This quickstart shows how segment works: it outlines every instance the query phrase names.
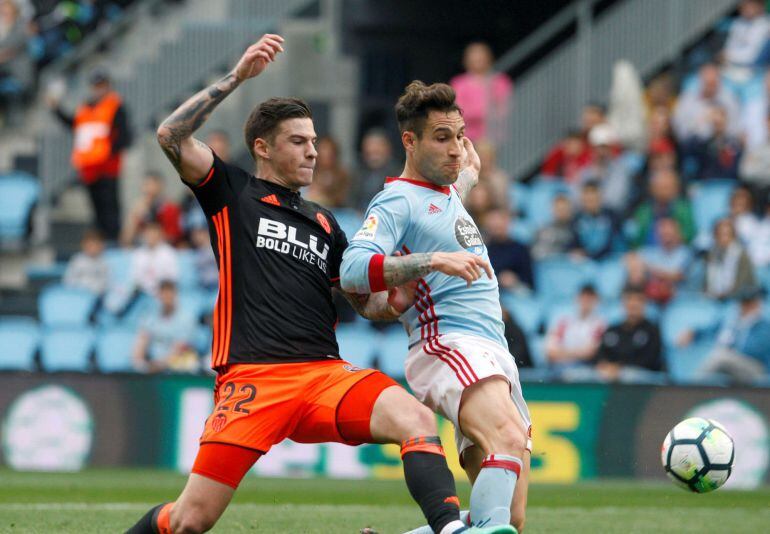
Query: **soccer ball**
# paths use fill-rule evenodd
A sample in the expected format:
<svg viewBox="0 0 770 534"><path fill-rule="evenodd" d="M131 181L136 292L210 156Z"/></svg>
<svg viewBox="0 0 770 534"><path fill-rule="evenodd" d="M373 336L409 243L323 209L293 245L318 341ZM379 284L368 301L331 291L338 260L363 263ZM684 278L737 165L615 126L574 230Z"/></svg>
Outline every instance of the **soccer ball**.
<svg viewBox="0 0 770 534"><path fill-rule="evenodd" d="M669 478L680 487L698 493L710 492L722 486L730 476L734 460L734 442L723 426L713 420L694 417L680 422L668 433L662 445L661 456L662 463Z"/></svg>

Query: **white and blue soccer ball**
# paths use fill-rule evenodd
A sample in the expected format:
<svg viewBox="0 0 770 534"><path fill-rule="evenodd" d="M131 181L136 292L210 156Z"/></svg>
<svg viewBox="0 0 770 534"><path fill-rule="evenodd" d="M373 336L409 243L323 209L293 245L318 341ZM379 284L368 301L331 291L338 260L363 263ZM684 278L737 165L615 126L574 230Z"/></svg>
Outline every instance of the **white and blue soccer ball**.
<svg viewBox="0 0 770 534"><path fill-rule="evenodd" d="M676 425L667 435L662 445L661 456L662 463L668 476L678 486L696 493L706 493L715 490L723 485L730 476L735 458L734 443L732 438L721 424L713 420L696 417L684 420Z"/></svg>

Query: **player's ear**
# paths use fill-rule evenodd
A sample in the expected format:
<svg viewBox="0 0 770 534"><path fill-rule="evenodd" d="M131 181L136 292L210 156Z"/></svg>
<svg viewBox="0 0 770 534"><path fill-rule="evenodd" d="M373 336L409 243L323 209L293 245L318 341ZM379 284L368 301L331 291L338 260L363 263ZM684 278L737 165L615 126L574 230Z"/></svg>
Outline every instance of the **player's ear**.
<svg viewBox="0 0 770 534"><path fill-rule="evenodd" d="M271 159L270 154L270 145L266 140L261 138L254 139L254 151L255 155L262 159L268 160Z"/></svg>
<svg viewBox="0 0 770 534"><path fill-rule="evenodd" d="M413 152L416 140L416 135L413 131L402 131L401 137L402 143L404 147L407 152Z"/></svg>

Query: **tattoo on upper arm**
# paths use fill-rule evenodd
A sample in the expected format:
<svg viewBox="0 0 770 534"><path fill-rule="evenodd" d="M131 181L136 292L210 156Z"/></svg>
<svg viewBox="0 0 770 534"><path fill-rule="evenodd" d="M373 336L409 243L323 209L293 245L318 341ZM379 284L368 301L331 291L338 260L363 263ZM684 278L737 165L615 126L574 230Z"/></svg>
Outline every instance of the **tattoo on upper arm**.
<svg viewBox="0 0 770 534"><path fill-rule="evenodd" d="M384 279L387 287L395 287L420 278L432 272L431 265L431 261L432 253L417 253L404 256L390 256L385 258L383 266Z"/></svg>
<svg viewBox="0 0 770 534"><path fill-rule="evenodd" d="M177 171L181 173L181 164L182 160L181 147L182 141L188 138L207 120L214 108L241 83L232 72L211 86L201 91L189 99L164 120L159 129L158 139L162 149ZM198 140L199 146L206 146Z"/></svg>
<svg viewBox="0 0 770 534"><path fill-rule="evenodd" d="M461 199L464 201L470 192L478 183L478 174L476 170L470 167L467 167L460 172L457 180L454 185Z"/></svg>

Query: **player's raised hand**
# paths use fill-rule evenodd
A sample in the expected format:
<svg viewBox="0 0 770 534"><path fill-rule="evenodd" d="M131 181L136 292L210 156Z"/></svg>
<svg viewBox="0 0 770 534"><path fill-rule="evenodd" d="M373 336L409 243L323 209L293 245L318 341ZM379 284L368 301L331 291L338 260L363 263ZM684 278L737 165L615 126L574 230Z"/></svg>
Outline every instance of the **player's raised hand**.
<svg viewBox="0 0 770 534"><path fill-rule="evenodd" d="M477 153L473 144L469 138L463 136L463 154L461 164L461 169L471 168L477 172L480 172L481 163L479 155Z"/></svg>
<svg viewBox="0 0 770 534"><path fill-rule="evenodd" d="M269 63L273 62L278 54L283 51L282 44L284 40L281 36L273 34L265 34L255 43L246 50L233 70L233 74L241 81L257 76L266 68Z"/></svg>
<svg viewBox="0 0 770 534"><path fill-rule="evenodd" d="M438 252L434 253L431 258L431 266L434 271L438 271L451 276L457 276L465 280L469 286L475 281L482 277L484 271L491 280L493 276L493 271L491 265L481 257L465 251L459 252L446 253Z"/></svg>

